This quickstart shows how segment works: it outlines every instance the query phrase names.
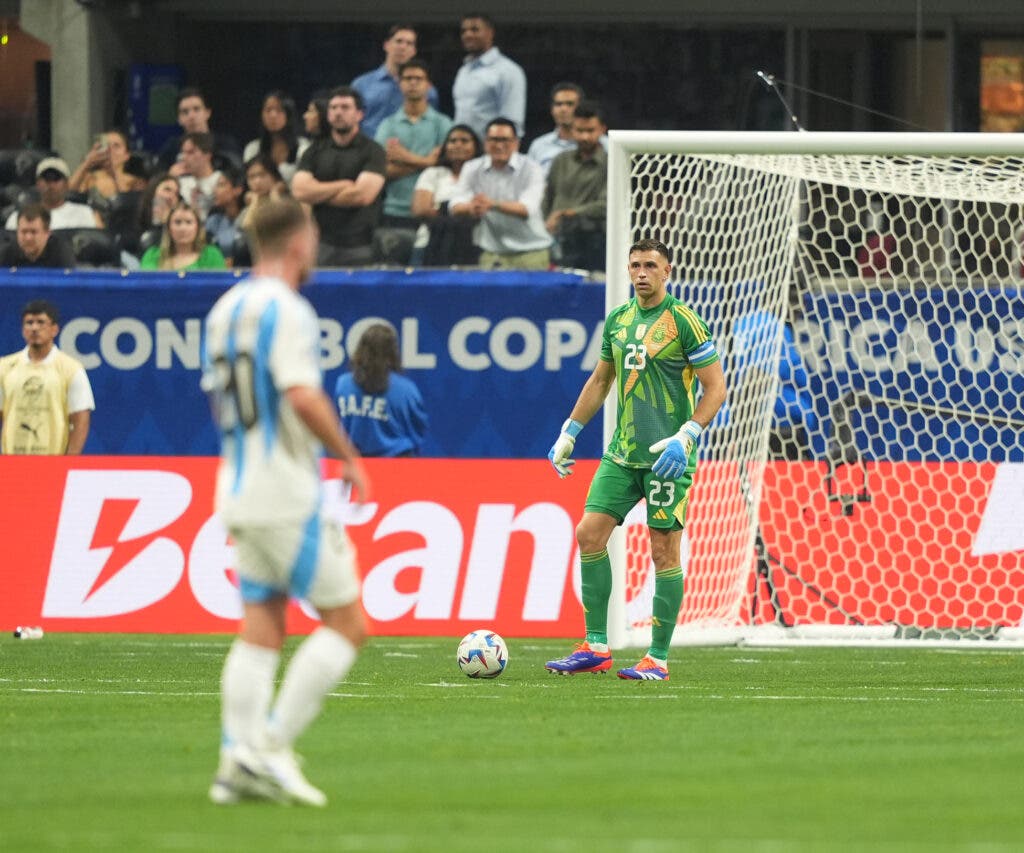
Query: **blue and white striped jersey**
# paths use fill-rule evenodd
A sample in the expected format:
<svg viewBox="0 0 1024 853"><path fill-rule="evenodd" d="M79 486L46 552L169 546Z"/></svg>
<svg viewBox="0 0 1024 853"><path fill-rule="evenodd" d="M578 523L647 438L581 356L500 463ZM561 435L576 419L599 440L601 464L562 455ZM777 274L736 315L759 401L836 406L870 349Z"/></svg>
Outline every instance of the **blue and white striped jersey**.
<svg viewBox="0 0 1024 853"><path fill-rule="evenodd" d="M253 277L238 283L219 299L205 320L202 387L210 397L213 416L221 432L222 457L217 479L216 506L226 526L305 522L319 505L320 482L319 460L324 448L293 410L284 394L290 387L323 387L319 363L319 330L316 314L308 301L279 279Z"/></svg>

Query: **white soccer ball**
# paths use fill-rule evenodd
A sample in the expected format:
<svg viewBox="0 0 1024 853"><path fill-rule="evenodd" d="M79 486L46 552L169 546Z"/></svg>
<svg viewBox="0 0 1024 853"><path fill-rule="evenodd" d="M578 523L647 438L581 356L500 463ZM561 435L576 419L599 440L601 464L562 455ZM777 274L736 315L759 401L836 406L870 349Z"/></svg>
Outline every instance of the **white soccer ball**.
<svg viewBox="0 0 1024 853"><path fill-rule="evenodd" d="M459 644L457 652L457 662L463 673L471 678L494 678L501 674L507 665L508 653L504 640L495 632L485 629L479 629L471 632L464 637Z"/></svg>

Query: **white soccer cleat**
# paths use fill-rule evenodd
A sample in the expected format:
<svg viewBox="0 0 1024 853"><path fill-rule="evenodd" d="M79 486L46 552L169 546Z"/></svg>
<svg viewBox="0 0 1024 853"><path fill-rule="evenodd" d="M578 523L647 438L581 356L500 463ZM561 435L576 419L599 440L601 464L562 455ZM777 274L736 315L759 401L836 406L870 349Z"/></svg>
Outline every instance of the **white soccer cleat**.
<svg viewBox="0 0 1024 853"><path fill-rule="evenodd" d="M230 749L223 749L215 778L208 792L209 799L216 805L233 805L244 799L265 799L277 801L287 801L275 780L268 779L263 769L263 763L249 750L242 746L237 746Z"/></svg>
<svg viewBox="0 0 1024 853"><path fill-rule="evenodd" d="M257 753L261 765L259 772L261 778L275 785L283 801L323 808L327 803L327 797L322 791L314 786L304 777L295 754L288 748L265 750Z"/></svg>
<svg viewBox="0 0 1024 853"><path fill-rule="evenodd" d="M208 795L211 802L217 805L228 805L238 803L241 797L237 789L232 786L228 780L218 775L214 780L209 789Z"/></svg>

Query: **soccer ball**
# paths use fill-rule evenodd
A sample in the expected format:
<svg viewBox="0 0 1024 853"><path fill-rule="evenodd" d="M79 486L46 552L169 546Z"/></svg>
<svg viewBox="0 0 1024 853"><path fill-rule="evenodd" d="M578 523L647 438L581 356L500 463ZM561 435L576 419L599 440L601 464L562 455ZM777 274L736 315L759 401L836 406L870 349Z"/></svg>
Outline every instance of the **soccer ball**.
<svg viewBox="0 0 1024 853"><path fill-rule="evenodd" d="M508 661L508 654L505 642L497 633L486 629L479 629L471 632L464 637L459 644L457 652L457 662L463 673L471 678L494 678L502 673Z"/></svg>

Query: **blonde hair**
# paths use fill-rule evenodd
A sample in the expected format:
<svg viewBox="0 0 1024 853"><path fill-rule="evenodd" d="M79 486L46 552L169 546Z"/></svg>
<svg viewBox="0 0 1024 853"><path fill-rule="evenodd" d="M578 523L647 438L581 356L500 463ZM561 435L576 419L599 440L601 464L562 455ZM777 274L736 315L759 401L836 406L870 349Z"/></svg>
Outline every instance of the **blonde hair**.
<svg viewBox="0 0 1024 853"><path fill-rule="evenodd" d="M290 236L309 222L311 214L306 207L289 196L288 198L268 201L255 208L246 225L246 232L251 244L253 253L257 259L263 254L272 255L282 251Z"/></svg>
<svg viewBox="0 0 1024 853"><path fill-rule="evenodd" d="M172 269L172 259L176 253L175 247L171 235L170 223L175 213L181 210L191 213L197 222L197 232L191 248L197 255L201 253L207 244L205 229L201 218L196 210L186 202L180 201L171 209L164 226L160 244L159 269Z"/></svg>

